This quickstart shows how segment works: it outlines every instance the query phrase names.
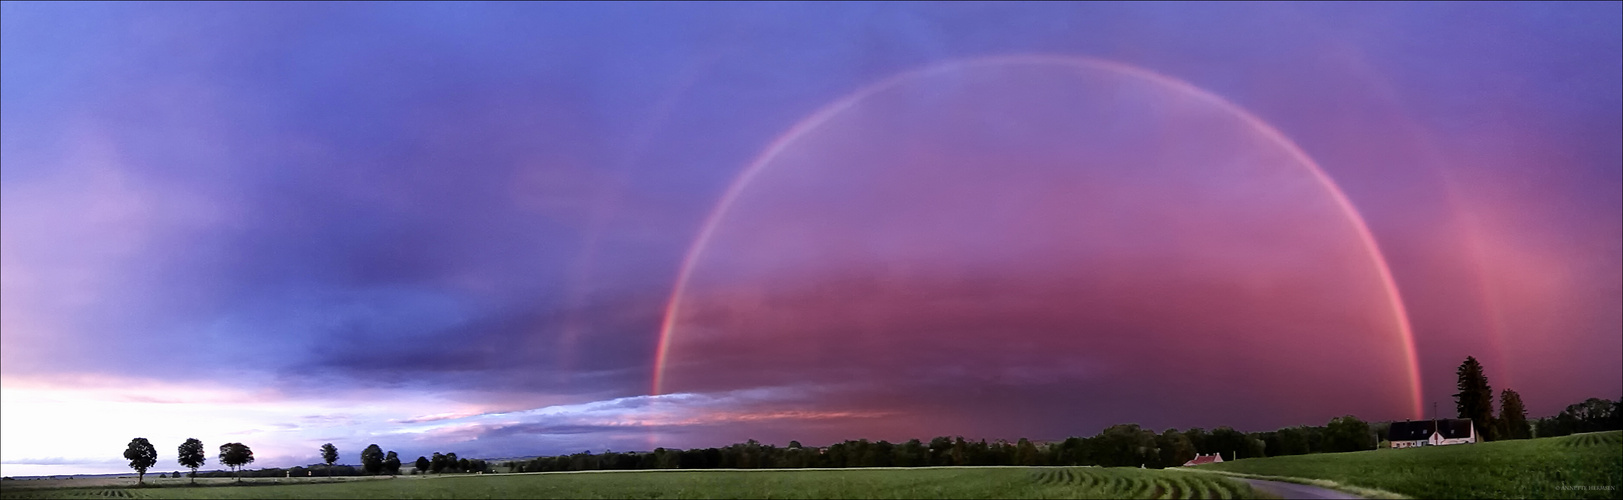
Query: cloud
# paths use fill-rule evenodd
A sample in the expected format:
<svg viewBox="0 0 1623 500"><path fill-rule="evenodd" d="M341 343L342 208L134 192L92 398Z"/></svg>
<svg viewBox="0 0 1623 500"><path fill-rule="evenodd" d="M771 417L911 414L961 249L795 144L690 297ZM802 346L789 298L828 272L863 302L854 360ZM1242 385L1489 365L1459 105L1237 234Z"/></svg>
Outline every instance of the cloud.
<svg viewBox="0 0 1623 500"><path fill-rule="evenodd" d="M298 366L283 373L292 385L322 385L342 380L387 386L418 386L451 388L475 391L498 391L535 390L537 381L568 380L568 393L599 396L645 392L654 341L640 343L622 341L658 328L660 299L654 296L632 296L619 299L590 301L573 308L550 308L546 299L527 301L535 305L516 306L472 315L466 320L436 328L420 328L416 333L404 334L403 330L363 325L336 337L310 343L308 354Z"/></svg>
<svg viewBox="0 0 1623 500"><path fill-rule="evenodd" d="M811 387L772 387L703 394L689 393L631 397L455 417L414 418L395 432L412 436L419 444L438 443L474 453L498 453L516 443L544 449L570 450L584 446L595 449L649 450L657 446L699 446L725 430L752 429L781 437L782 430L847 425L855 421L873 421L894 416L890 413L856 408L832 409L820 397L827 389Z"/></svg>
<svg viewBox="0 0 1623 500"><path fill-rule="evenodd" d="M7 464L18 465L84 465L91 464L105 466L114 466L125 465L124 461L116 459L95 460L75 459L71 459L59 457L49 457L45 458L24 458L8 461Z"/></svg>

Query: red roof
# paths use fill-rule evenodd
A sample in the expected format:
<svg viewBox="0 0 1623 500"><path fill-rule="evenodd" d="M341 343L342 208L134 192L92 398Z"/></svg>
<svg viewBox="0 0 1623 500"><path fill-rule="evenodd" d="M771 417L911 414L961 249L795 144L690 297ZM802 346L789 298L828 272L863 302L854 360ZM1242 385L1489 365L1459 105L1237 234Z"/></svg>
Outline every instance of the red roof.
<svg viewBox="0 0 1623 500"><path fill-rule="evenodd" d="M1218 459L1216 454L1211 455L1200 455L1184 464L1186 466L1198 465L1217 462Z"/></svg>

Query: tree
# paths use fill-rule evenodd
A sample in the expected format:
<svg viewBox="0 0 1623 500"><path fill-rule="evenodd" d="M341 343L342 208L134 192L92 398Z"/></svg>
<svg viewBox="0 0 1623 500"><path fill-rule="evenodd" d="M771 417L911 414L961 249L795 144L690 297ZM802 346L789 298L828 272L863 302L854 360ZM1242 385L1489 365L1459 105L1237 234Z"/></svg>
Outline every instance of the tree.
<svg viewBox="0 0 1623 500"><path fill-rule="evenodd" d="M1507 388L1502 391L1500 399L1501 406L1500 417L1503 429L1501 437L1505 439L1531 439L1531 429L1527 421L1524 403L1517 392Z"/></svg>
<svg viewBox="0 0 1623 500"><path fill-rule="evenodd" d="M1331 419L1324 432L1324 447L1326 452L1341 452L1370 450L1375 449L1376 443L1369 425L1365 422L1351 415Z"/></svg>
<svg viewBox="0 0 1623 500"><path fill-rule="evenodd" d="M1309 444L1306 431L1300 427L1286 427L1275 431L1273 436L1275 440L1267 445L1268 456L1300 455L1309 453Z"/></svg>
<svg viewBox="0 0 1623 500"><path fill-rule="evenodd" d="M1386 441L1389 438L1392 422L1387 421L1385 422L1375 422L1370 424L1373 434L1376 436L1377 448L1381 448L1381 443Z"/></svg>
<svg viewBox="0 0 1623 500"><path fill-rule="evenodd" d="M1563 436L1577 433L1623 429L1623 399L1612 401L1596 398L1590 398L1585 401L1568 406L1556 416L1537 419L1534 426L1534 431L1539 438Z"/></svg>
<svg viewBox="0 0 1623 500"><path fill-rule="evenodd" d="M1218 453L1227 460L1238 460L1248 447L1247 436L1243 433L1228 427L1224 426L1213 430L1207 440L1207 445L1213 452Z"/></svg>
<svg viewBox="0 0 1623 500"><path fill-rule="evenodd" d="M433 452L431 462L430 471L434 473L439 473L446 468L446 464L445 455L438 452Z"/></svg>
<svg viewBox="0 0 1623 500"><path fill-rule="evenodd" d="M377 444L371 444L362 451L361 455L361 459L364 471L369 474L375 474L381 471L383 467L384 453Z"/></svg>
<svg viewBox="0 0 1623 500"><path fill-rule="evenodd" d="M1478 435L1487 440L1494 439L1489 430L1493 427L1492 401L1493 395L1491 387L1480 363L1469 355L1457 371L1458 377L1457 388L1460 392L1453 395L1455 399L1459 418L1468 418L1472 420Z"/></svg>
<svg viewBox="0 0 1623 500"><path fill-rule="evenodd" d="M249 447L241 443L229 443L220 446L219 458L222 464L232 468L238 482L240 482L240 468L254 461L253 452Z"/></svg>
<svg viewBox="0 0 1623 500"><path fill-rule="evenodd" d="M1562 413L1575 422L1574 433L1593 432L1607 430L1615 430L1617 420L1616 416L1618 405L1610 401L1598 398L1590 398L1582 402L1568 406Z"/></svg>
<svg viewBox="0 0 1623 500"><path fill-rule="evenodd" d="M320 447L320 454L327 466L327 475L331 477L331 471L333 466L339 459L339 454L337 448L331 443L326 443Z"/></svg>
<svg viewBox="0 0 1623 500"><path fill-rule="evenodd" d="M913 467L929 465L929 462L927 449L923 443L917 439L913 439L896 448L896 458L893 462L895 465L905 467Z"/></svg>
<svg viewBox="0 0 1623 500"><path fill-rule="evenodd" d="M1151 431L1141 428L1136 424L1122 424L1108 427L1095 437L1096 442L1100 445L1093 455L1100 465L1109 467L1120 466L1135 467L1152 463L1159 463L1160 459L1159 452L1156 447L1156 434Z"/></svg>
<svg viewBox="0 0 1623 500"><path fill-rule="evenodd" d="M1157 446L1160 456L1160 466L1165 467L1177 467L1193 459L1197 454L1194 446L1188 436L1173 429L1168 429L1157 437Z"/></svg>
<svg viewBox="0 0 1623 500"><path fill-rule="evenodd" d="M145 471L157 463L157 452L151 443L145 438L133 438L123 455L129 461L129 466L138 472L138 484L143 484Z"/></svg>
<svg viewBox="0 0 1623 500"><path fill-rule="evenodd" d="M1245 446L1242 450L1242 458L1262 458L1268 456L1266 442L1264 433L1253 433L1245 435Z"/></svg>
<svg viewBox="0 0 1623 500"><path fill-rule="evenodd" d="M398 475L401 467L401 462L399 457L396 452L391 450L387 452L383 462L383 470L392 476Z"/></svg>
<svg viewBox="0 0 1623 500"><path fill-rule="evenodd" d="M431 464L428 458L421 456L414 462L415 472L419 474L428 472Z"/></svg>
<svg viewBox="0 0 1623 500"><path fill-rule="evenodd" d="M178 460L179 464L192 470L192 478L191 482L195 484L195 476L197 469L204 465L206 460L206 453L202 442L194 438L188 438L185 442L178 447Z"/></svg>
<svg viewBox="0 0 1623 500"><path fill-rule="evenodd" d="M1208 442L1210 438L1210 434L1206 430L1196 427L1183 432L1197 451L1197 454L1208 454L1213 452Z"/></svg>

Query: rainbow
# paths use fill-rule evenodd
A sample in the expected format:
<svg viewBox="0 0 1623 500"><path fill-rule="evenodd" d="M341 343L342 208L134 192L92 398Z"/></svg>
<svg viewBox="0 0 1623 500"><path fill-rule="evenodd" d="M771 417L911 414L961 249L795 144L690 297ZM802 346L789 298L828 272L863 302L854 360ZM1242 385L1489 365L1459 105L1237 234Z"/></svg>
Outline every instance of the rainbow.
<svg viewBox="0 0 1623 500"><path fill-rule="evenodd" d="M1388 264L1366 222L1336 183L1309 156L1277 129L1236 104L1184 81L1131 65L1089 57L1029 54L1018 54L953 61L903 72L865 86L820 108L777 137L735 177L705 220L683 259L661 323L651 394L664 394L664 374L681 304L696 265L720 223L740 195L773 159L802 136L869 97L912 79L953 70L1002 65L1032 65L1068 67L1115 72L1178 91L1216 106L1239 117L1256 131L1286 149L1293 158L1306 167L1352 224L1386 293L1393 323L1399 334L1408 372L1412 418L1422 418L1422 388L1413 334L1405 306Z"/></svg>

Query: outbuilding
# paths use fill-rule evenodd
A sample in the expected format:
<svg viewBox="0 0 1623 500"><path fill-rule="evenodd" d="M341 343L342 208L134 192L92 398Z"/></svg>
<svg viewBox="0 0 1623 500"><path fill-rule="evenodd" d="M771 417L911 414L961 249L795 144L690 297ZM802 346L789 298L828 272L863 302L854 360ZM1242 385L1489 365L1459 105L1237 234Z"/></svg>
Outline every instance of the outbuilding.
<svg viewBox="0 0 1623 500"><path fill-rule="evenodd" d="M1476 443L1477 439L1471 419L1444 419L1435 420L1392 422L1388 439L1392 448L1401 448Z"/></svg>

